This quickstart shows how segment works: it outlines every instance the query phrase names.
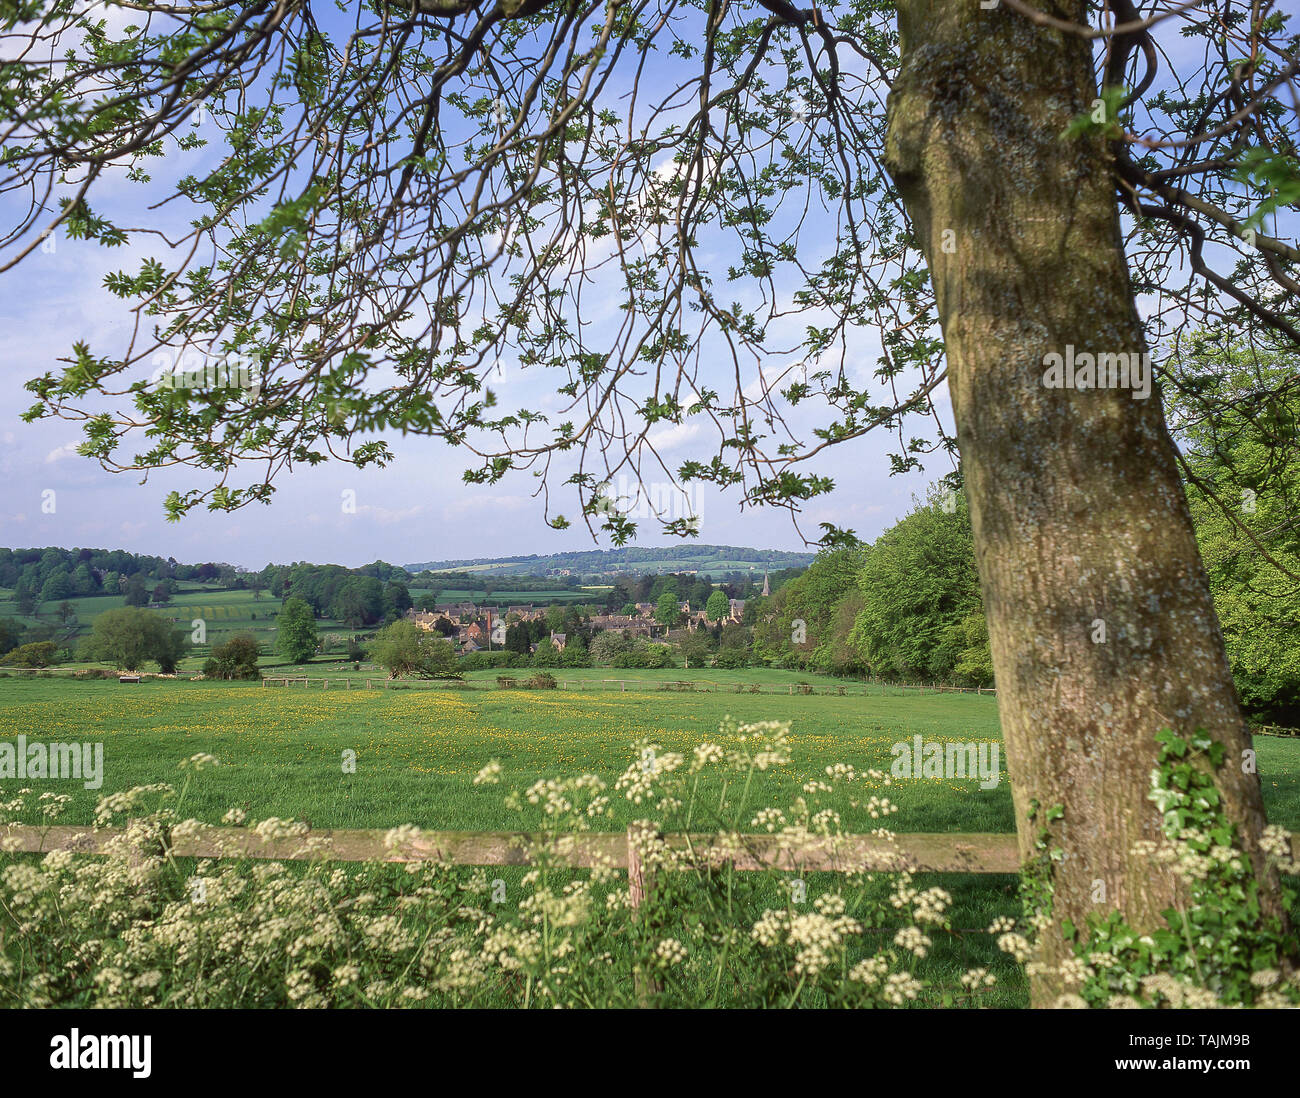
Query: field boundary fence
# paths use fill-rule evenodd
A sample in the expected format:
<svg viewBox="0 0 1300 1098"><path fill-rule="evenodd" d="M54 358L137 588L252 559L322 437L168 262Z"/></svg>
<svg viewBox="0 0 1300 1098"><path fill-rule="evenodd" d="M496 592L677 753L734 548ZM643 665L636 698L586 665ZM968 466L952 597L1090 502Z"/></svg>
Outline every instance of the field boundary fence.
<svg viewBox="0 0 1300 1098"><path fill-rule="evenodd" d="M308 829L289 837L268 837L247 828L202 825L173 840L173 856L212 859L375 861L399 863L434 861L444 864L480 867L537 865L543 854L551 863L581 869L603 865L636 873L642 872L631 827L627 832L568 833L422 830L393 848L384 829ZM855 834L807 838L795 849L780 835L761 834L717 835L680 833L663 836L670 848L690 851L696 864L721 864L730 860L738 871L957 873L978 874L1016 874L1021 868L1017 834L986 832ZM9 824L0 826L0 836L16 841L16 851L32 853L64 852L106 856L127 828L64 825ZM1300 836L1292 836L1293 854L1300 858Z"/></svg>
<svg viewBox="0 0 1300 1098"><path fill-rule="evenodd" d="M959 687L942 684L912 685L858 682L839 684L805 683L755 683L700 679L688 680L601 678L556 678L556 689L599 689L627 692L630 686L633 691L656 692L743 693L794 696L878 696L882 692L957 693L996 696L995 687ZM527 678L535 669L519 669L519 674L511 675L504 669L499 679L515 680L513 685L506 686L486 680L432 680L347 676L262 676L262 686L301 686L307 689L319 683L321 688L368 689L461 689L486 690L509 689L537 689L526 686Z"/></svg>
<svg viewBox="0 0 1300 1098"><path fill-rule="evenodd" d="M382 861L399 863L424 860L464 866L533 866L543 849L553 862L580 869L604 864L616 869L636 869L636 846L627 833L568 833L556 850L552 833L427 830L395 849L388 847L384 829L313 829L288 838L265 838L253 829L207 826L175 839L170 853L178 857L272 860ZM697 859L710 863L732 861L740 872L773 869L804 872L905 871L912 872L1007 874L1019 872L1017 836L1009 833L897 833L892 837L860 835L810 838L795 850L778 835L744 834L722 843L716 835L676 834L664 837L669 846L690 850ZM105 856L126 831L119 827L10 824L0 828L0 835L17 840L16 850L29 853L69 852Z"/></svg>

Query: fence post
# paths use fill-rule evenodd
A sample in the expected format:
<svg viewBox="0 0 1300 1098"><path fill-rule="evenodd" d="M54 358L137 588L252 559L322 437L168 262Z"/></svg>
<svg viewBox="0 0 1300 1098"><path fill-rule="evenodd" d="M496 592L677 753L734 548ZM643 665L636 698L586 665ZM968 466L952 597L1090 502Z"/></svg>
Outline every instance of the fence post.
<svg viewBox="0 0 1300 1098"><path fill-rule="evenodd" d="M626 839L629 891L629 905L633 913L633 917L639 921L643 913L639 911L647 895L647 885L644 868L634 838L633 826L629 826ZM651 1006L651 997L661 991L661 986L654 976L644 973L638 973L634 978L634 989L639 1006L646 1007Z"/></svg>
<svg viewBox="0 0 1300 1098"><path fill-rule="evenodd" d="M626 837L629 887L629 906L634 909L640 908L645 896L645 887L644 870L639 853L633 838L633 828L629 826Z"/></svg>

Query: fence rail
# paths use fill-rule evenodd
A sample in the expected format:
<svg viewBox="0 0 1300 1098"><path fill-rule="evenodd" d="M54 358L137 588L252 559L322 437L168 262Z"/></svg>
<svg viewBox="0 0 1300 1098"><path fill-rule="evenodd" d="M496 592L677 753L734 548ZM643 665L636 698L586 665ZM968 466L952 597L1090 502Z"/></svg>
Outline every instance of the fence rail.
<svg viewBox="0 0 1300 1098"><path fill-rule="evenodd" d="M891 841L871 835L842 836L838 840L818 839L795 851L774 835L742 835L739 853L719 844L716 835L669 835L666 841L673 847L692 850L702 860L733 860L738 870L776 869L836 872L855 870L961 873L1016 873L1020 867L1016 835L997 833L900 833ZM544 833L427 831L397 851L386 847L384 829L341 829L310 831L300 837L268 840L245 828L207 827L197 834L175 839L172 852L180 857L288 860L391 861L433 860L464 866L525 866L535 864L532 851L552 838ZM124 829L63 826L12 825L0 829L0 835L16 839L19 852L42 853L58 850L102 856ZM555 858L577 869L602 864L625 869L629 867L629 840L625 833L585 833L572 835Z"/></svg>
<svg viewBox="0 0 1300 1098"><path fill-rule="evenodd" d="M778 835L746 834L733 838L733 844L721 843L715 834L670 834L664 839L671 848L689 849L702 861L732 861L739 871L774 869L821 872L884 871L990 874L1018 873L1021 862L1015 833L894 833L892 840L868 834L813 839L794 850ZM173 839L172 854L180 857L273 860L310 860L410 862L428 860L463 866L528 866L536 864L535 850L549 845L555 837L549 833L427 830L395 851L387 846L385 829L322 829L287 838L265 838L250 829L206 826L197 832ZM0 838L15 840L18 852L45 853L57 850L90 855L107 855L114 840L125 834L125 828L48 825L0 824ZM624 869L636 866L628 833L589 833L565 834L566 842L549 855L556 863L587 869L598 864ZM1292 835L1292 855L1300 858L1300 835Z"/></svg>
<svg viewBox="0 0 1300 1098"><path fill-rule="evenodd" d="M849 683L841 684L801 683L754 683L701 679L687 680L599 678L584 677L573 679L556 679L556 687L564 689L605 689L625 692L629 689L660 692L745 693L796 696L877 696L880 691L917 691L921 693L959 693L996 696L996 688L972 688L948 686L943 684L919 685ZM262 686L300 686L310 688L317 684L323 689L335 688L384 689L447 689L450 685L457 689L489 690L502 688L486 680L407 680L339 675L327 677L301 676L263 676ZM519 689L527 689L526 669L518 669L519 675L509 675L509 669L503 669L499 678L517 680Z"/></svg>

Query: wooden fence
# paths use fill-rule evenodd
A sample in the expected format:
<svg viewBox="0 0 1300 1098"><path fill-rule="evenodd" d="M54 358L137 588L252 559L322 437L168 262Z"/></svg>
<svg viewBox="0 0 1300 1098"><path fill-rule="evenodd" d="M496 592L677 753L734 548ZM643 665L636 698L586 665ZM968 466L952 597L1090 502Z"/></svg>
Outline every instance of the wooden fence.
<svg viewBox="0 0 1300 1098"><path fill-rule="evenodd" d="M817 838L796 850L784 845L780 836L761 834L739 836L740 852L719 846L716 835L670 835L665 841L706 861L732 860L740 871L770 868L810 872L899 871L953 873L1016 873L1020 867L1016 835L998 833L898 833L892 841L872 835L841 836L836 840ZM535 863L533 851L553 838L543 833L428 831L396 851L386 847L384 829L313 830L292 838L264 839L253 830L213 826L174 841L172 853L182 857L286 860L391 861L432 860L464 866L527 866ZM40 853L58 850L102 856L122 829L59 825L10 825L0 828L0 835L16 838L18 851ZM602 864L627 870L632 846L626 833L584 833L572 835L555 860L580 869Z"/></svg>
<svg viewBox="0 0 1300 1098"><path fill-rule="evenodd" d="M732 837L737 846L720 843L716 835L667 835L668 846L690 850L701 862L733 861L739 871L774 869L809 872L893 871L988 874L1015 874L1021 868L1016 835L1012 833L895 833L891 840L871 834L809 839L803 846L792 850L779 835L747 834ZM178 857L405 862L428 860L463 866L528 866L536 864L535 850L551 845L553 834L520 832L424 831L397 850L388 848L384 829L321 829L286 838L264 838L251 829L209 826L173 842L172 853ZM16 840L16 851L40 854L60 850L91 855L105 855L113 838L123 835L123 829L80 826L0 824L0 837ZM591 833L566 834L567 843L549 855L558 863L581 869L601 864L622 869L634 868L633 845L627 833ZM1300 833L1292 836L1293 855L1300 858Z"/></svg>
<svg viewBox="0 0 1300 1098"><path fill-rule="evenodd" d="M795 696L878 696L883 691L916 691L922 693L959 693L996 696L996 688L970 688L949 686L942 684L924 685L872 684L756 683L728 682L716 680L677 680L597 678L556 679L557 689L603 689L627 692L629 687L636 691L760 694ZM287 676L263 676L262 685L295 686L310 688L315 684L327 690L333 682L335 688L384 689L500 689L499 685L486 680L394 680L386 678ZM526 689L526 669L519 669L520 675L511 675L504 669L500 678L516 680L520 689Z"/></svg>

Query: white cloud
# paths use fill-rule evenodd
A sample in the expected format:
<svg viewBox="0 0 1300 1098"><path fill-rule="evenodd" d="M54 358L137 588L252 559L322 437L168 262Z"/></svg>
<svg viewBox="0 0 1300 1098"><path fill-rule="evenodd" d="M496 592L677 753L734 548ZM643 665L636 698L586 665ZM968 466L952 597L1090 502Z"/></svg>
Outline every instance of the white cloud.
<svg viewBox="0 0 1300 1098"><path fill-rule="evenodd" d="M73 458L78 457L77 448L79 441L73 440L62 445L49 452L46 456L44 460L46 464L54 463L67 458Z"/></svg>
<svg viewBox="0 0 1300 1098"><path fill-rule="evenodd" d="M473 515L503 511L516 512L536 507L540 516L541 507L538 501L528 496L509 495L488 496L484 495L464 498L450 502L443 507L441 513L444 520L448 520Z"/></svg>
<svg viewBox="0 0 1300 1098"><path fill-rule="evenodd" d="M408 520L424 512L426 508L424 504L418 504L408 508L397 510L369 505L362 505L357 508L357 514L365 516L382 525L390 525Z"/></svg>
<svg viewBox="0 0 1300 1098"><path fill-rule="evenodd" d="M687 422L653 430L647 435L647 440L658 453L667 453L697 439L703 431L703 425L698 422Z"/></svg>

